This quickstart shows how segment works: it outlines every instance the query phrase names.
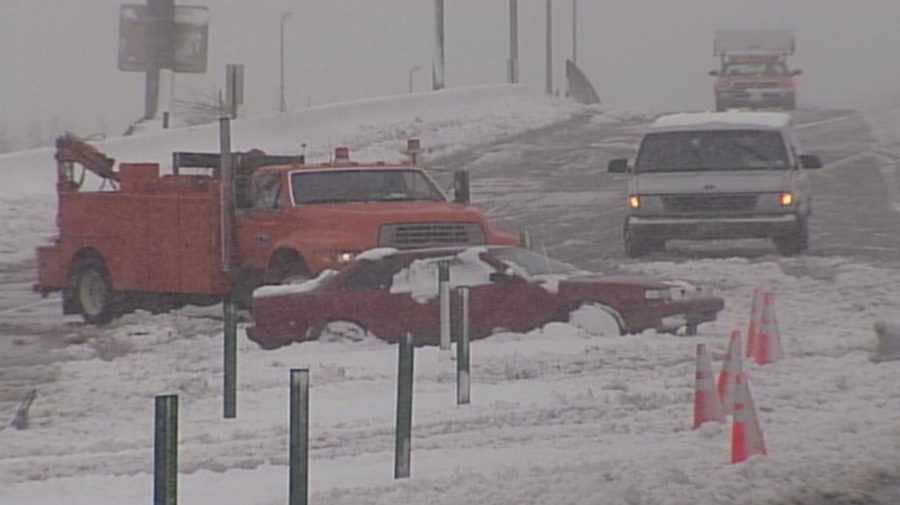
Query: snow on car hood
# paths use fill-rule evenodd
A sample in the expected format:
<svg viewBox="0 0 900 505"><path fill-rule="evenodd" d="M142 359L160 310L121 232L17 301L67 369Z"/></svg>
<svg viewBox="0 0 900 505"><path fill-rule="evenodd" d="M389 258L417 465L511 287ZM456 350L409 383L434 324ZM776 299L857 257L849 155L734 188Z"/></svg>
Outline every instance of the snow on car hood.
<svg viewBox="0 0 900 505"><path fill-rule="evenodd" d="M307 280L303 282L293 284L271 285L262 286L254 290L252 295L254 299L261 298L302 293L308 292L315 289L332 277L337 274L337 270L325 269L315 278Z"/></svg>

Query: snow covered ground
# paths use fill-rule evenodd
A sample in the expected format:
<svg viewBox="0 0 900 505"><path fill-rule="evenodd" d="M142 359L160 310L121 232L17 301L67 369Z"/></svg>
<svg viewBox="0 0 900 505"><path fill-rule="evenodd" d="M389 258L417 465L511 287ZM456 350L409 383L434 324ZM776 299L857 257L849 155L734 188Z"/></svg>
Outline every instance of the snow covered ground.
<svg viewBox="0 0 900 505"><path fill-rule="evenodd" d="M56 380L39 384L28 430L0 430L0 501L3 505L48 504L144 504L152 501L154 395L179 394L179 503L194 505L285 503L287 494L289 368L309 368L311 376L310 503L365 504L699 504L818 503L834 497L870 503L867 492L880 478L900 479L900 362L872 363L874 322L900 313L900 271L835 257L727 258L629 263L623 269L680 278L712 286L727 302L718 322L701 326L696 338L649 333L619 338L587 311L577 312L570 323L554 323L528 334L499 334L472 344L472 404L455 405L455 363L434 348L416 349L411 479L393 480L393 464L397 347L378 342L311 342L263 352L239 332L238 418L222 419L222 336L218 321L187 310L166 315L132 314L92 334L67 319L59 331L67 344L45 351ZM431 157L563 119L582 109L520 88L494 87L450 93L414 95L236 123L236 148L258 146L278 153L297 148L300 139L310 145L309 154L324 156L330 144L347 143L362 158L396 159L407 136L420 136ZM712 423L692 431L695 346L708 343L718 372L732 329L746 329L753 287L773 290L786 359L763 367L744 362L769 454L730 465L730 423ZM0 157L0 265L23 261L53 232L52 161L47 150ZM120 160L168 159L171 149L215 149L214 128L102 142L100 148ZM0 353L15 352L24 340L13 333L0 334ZM10 366L3 373L32 378L34 367ZM879 124L887 130L900 121Z"/></svg>

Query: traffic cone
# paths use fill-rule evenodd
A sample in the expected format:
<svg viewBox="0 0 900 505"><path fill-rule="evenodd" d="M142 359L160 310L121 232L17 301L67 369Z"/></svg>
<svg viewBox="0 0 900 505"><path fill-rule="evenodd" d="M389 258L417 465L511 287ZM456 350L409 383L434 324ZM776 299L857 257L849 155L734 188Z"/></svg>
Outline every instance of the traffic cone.
<svg viewBox="0 0 900 505"><path fill-rule="evenodd" d="M751 456L758 454L763 455L768 454L758 420L745 373L741 371L736 378L736 397L733 420L731 462L736 463L743 462Z"/></svg>
<svg viewBox="0 0 900 505"><path fill-rule="evenodd" d="M694 429L709 421L725 422L725 414L714 381L714 376L711 365L711 358L705 344L697 344L694 405Z"/></svg>
<svg viewBox="0 0 900 505"><path fill-rule="evenodd" d="M759 287L754 288L751 306L750 319L747 332L747 338L746 357L752 357L755 355L755 346L759 328L759 323L761 315L763 292Z"/></svg>
<svg viewBox="0 0 900 505"><path fill-rule="evenodd" d="M741 334L739 330L734 330L731 335L728 351L723 362L722 369L718 377L717 388L718 394L723 405L723 409L726 415L732 413L734 408L735 394L735 382L737 375L742 372L741 338Z"/></svg>
<svg viewBox="0 0 900 505"><path fill-rule="evenodd" d="M772 363L776 363L784 357L784 352L781 341L777 324L772 293L766 292L763 297L761 316L759 326L759 331L754 348L754 362L761 365Z"/></svg>

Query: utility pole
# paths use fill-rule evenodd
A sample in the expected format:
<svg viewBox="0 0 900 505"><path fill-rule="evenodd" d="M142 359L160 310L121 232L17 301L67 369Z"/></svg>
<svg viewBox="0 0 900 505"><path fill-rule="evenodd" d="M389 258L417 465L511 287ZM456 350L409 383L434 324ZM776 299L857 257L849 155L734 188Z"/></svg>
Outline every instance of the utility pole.
<svg viewBox="0 0 900 505"><path fill-rule="evenodd" d="M444 73L444 0L435 0L435 49L433 67L433 90L439 90L445 88Z"/></svg>
<svg viewBox="0 0 900 505"><path fill-rule="evenodd" d="M572 62L577 64L577 4L577 0L572 0Z"/></svg>
<svg viewBox="0 0 900 505"><path fill-rule="evenodd" d="M518 83L518 29L517 0L509 0L509 51L508 74L508 83Z"/></svg>
<svg viewBox="0 0 900 505"><path fill-rule="evenodd" d="M291 12L282 13L280 27L280 100L279 111L284 114L287 110L285 98L285 89L284 66L284 35L285 21L292 16Z"/></svg>
<svg viewBox="0 0 900 505"><path fill-rule="evenodd" d="M546 0L546 94L553 94L552 63L552 15L551 0Z"/></svg>

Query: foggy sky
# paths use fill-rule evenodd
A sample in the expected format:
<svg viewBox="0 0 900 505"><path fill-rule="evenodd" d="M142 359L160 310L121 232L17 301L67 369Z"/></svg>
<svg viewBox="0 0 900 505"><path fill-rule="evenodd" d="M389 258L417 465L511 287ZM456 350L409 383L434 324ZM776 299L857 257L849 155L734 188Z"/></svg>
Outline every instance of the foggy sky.
<svg viewBox="0 0 900 505"><path fill-rule="evenodd" d="M694 110L712 108L712 79L707 73L718 64L711 51L715 29L794 29L798 50L790 65L804 71L798 79L798 106L869 108L900 104L900 0L578 0L578 62L593 82L605 106L657 111ZM208 74L178 74L175 80L175 96L186 99L192 92L213 93L224 88L225 64L244 63L246 75L244 115L275 114L279 105L279 27L282 13L292 12L285 25L287 104L290 110L339 101L407 92L410 69L417 64L423 68L414 73L415 91L430 90L434 19L434 0L178 0L178 4L208 6L211 14ZM99 130L115 136L143 114L144 74L123 72L116 69L119 7L139 0L0 0L0 137L13 138L20 147L37 131L48 139L66 129L85 135ZM445 0L446 28L446 82L449 87L505 82L508 49L508 0ZM520 81L538 90L544 90L544 0L519 0ZM553 0L555 87L564 90L563 64L571 55L571 0Z"/></svg>

